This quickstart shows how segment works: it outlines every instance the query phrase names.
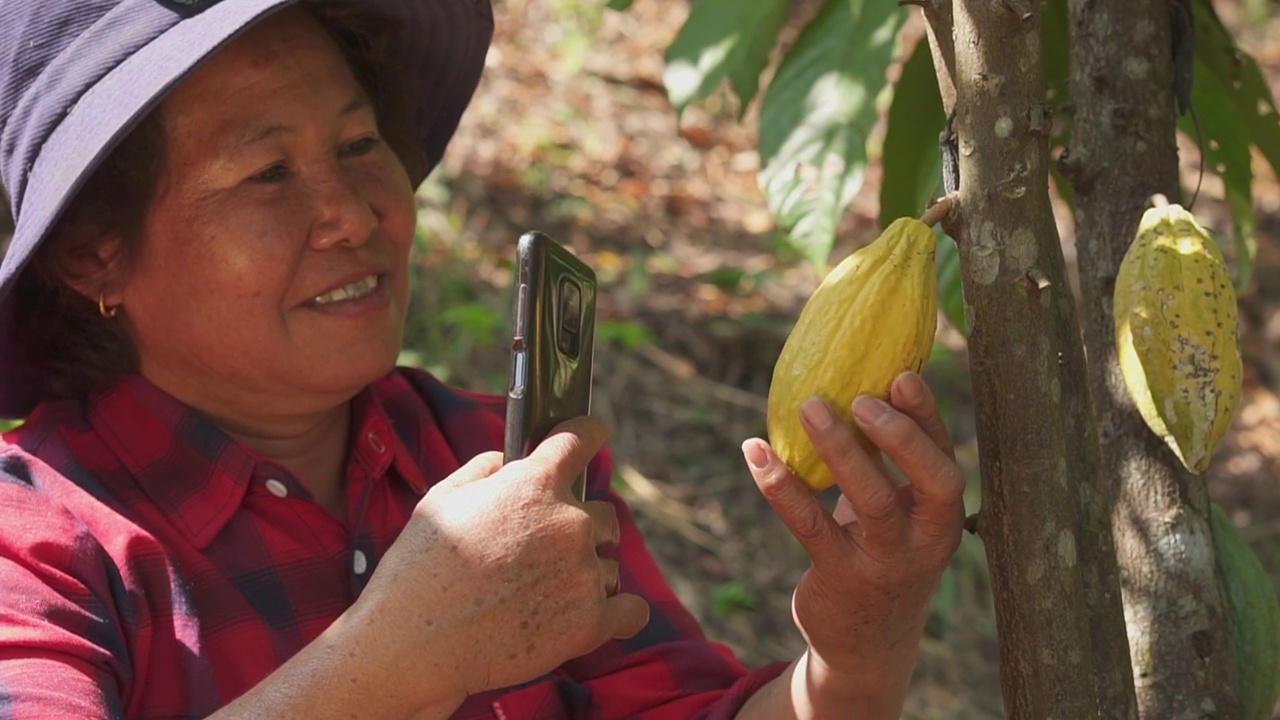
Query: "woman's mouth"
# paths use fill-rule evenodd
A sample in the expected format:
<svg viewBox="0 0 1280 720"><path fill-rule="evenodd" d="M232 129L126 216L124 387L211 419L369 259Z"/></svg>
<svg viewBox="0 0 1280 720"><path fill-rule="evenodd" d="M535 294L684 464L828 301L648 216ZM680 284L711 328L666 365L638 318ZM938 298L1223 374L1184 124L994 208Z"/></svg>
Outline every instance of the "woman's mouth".
<svg viewBox="0 0 1280 720"><path fill-rule="evenodd" d="M377 288L379 284L379 275L371 275L365 278L336 289L312 299L308 304L314 306L324 306L343 301L358 299L372 294Z"/></svg>

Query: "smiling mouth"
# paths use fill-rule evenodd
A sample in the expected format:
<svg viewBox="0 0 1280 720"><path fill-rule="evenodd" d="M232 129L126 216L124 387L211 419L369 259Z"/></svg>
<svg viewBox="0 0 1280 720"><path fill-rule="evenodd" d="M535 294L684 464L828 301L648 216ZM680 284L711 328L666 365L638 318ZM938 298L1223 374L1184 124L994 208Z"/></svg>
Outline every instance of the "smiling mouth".
<svg viewBox="0 0 1280 720"><path fill-rule="evenodd" d="M371 275L365 278L316 297L307 303L313 306L323 306L338 302L358 299L370 295L379 286L379 275Z"/></svg>

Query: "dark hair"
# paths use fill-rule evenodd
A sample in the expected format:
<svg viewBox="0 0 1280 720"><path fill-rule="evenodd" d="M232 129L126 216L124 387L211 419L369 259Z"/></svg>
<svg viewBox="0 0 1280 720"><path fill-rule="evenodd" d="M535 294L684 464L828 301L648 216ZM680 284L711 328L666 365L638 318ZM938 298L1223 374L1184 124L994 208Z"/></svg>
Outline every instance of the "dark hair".
<svg viewBox="0 0 1280 720"><path fill-rule="evenodd" d="M137 123L82 185L28 267L17 280L13 293L18 336L22 338L26 352L46 376L46 397L80 397L138 369L138 353L120 321L102 318L97 303L72 287L73 281L93 279L75 275L70 258L90 257L110 239L119 239L117 266L127 273L133 266L141 249L143 224L165 162L165 132L155 108ZM396 62L401 31L391 21L352 4L309 2L303 4L337 43L361 87L370 95L382 134L412 177L421 177L427 160L412 131L413 97Z"/></svg>

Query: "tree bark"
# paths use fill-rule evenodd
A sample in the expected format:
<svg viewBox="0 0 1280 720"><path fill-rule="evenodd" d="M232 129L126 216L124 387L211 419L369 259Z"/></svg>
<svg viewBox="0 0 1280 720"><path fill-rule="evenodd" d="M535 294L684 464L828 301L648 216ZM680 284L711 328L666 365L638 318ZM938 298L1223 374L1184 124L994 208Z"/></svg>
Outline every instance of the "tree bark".
<svg viewBox="0 0 1280 720"><path fill-rule="evenodd" d="M1116 359L1112 297L1117 271L1152 194L1163 193L1175 203L1179 197L1169 0L1127 0L1123 2L1068 0L1070 37L1072 139L1061 168L1075 190L1076 245L1084 307L1085 332L1106 484L1098 489L1100 498L1118 494L1111 522L1119 557L1129 645L1139 716L1145 719L1233 718L1238 715L1227 613L1217 576L1209 520L1209 502L1204 481L1186 470L1162 441L1149 431L1128 396Z"/></svg>
<svg viewBox="0 0 1280 720"><path fill-rule="evenodd" d="M988 555L997 620L1005 710L1010 718L1132 718L1133 698L1118 581L1108 517L1082 512L1082 497L1100 476L1101 459L1078 320L1047 191L1049 117L1046 109L1039 4L1033 0L930 0L922 4L930 26L930 39L942 87L954 87L954 121L960 173L959 208L943 225L959 246L966 307L972 329L969 340L984 502L977 528Z"/></svg>

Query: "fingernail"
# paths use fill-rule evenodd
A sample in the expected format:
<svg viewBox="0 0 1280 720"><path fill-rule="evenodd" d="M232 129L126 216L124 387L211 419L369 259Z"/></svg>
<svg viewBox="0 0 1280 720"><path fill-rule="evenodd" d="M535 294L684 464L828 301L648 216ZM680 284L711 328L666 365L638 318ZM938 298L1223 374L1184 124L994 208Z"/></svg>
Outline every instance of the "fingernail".
<svg viewBox="0 0 1280 720"><path fill-rule="evenodd" d="M815 396L809 398L802 403L801 408L802 417L815 429L824 430L830 426L835 420L833 413L823 400Z"/></svg>
<svg viewBox="0 0 1280 720"><path fill-rule="evenodd" d="M768 455L762 444L753 439L749 439L742 444L742 451L747 462L754 468L758 470L764 470L768 465Z"/></svg>
<svg viewBox="0 0 1280 720"><path fill-rule="evenodd" d="M869 425L874 424L887 413L888 407L884 402L876 398L869 396L861 396L855 399L853 406L853 412L856 418L863 423Z"/></svg>
<svg viewBox="0 0 1280 720"><path fill-rule="evenodd" d="M921 378L916 373L906 373L899 379L899 391L903 399L910 405L916 405L920 403L923 397L923 387Z"/></svg>

